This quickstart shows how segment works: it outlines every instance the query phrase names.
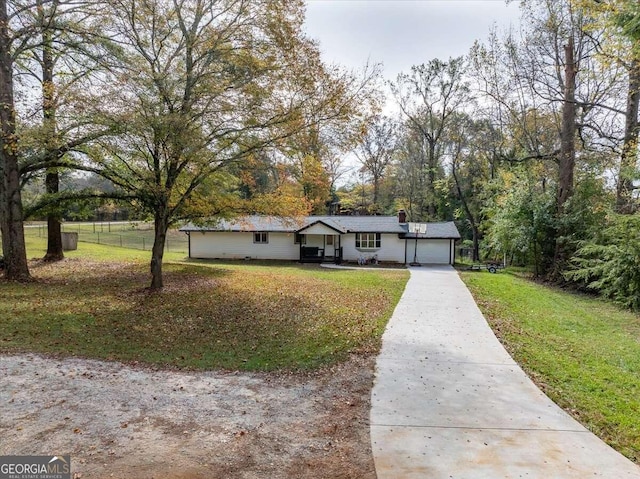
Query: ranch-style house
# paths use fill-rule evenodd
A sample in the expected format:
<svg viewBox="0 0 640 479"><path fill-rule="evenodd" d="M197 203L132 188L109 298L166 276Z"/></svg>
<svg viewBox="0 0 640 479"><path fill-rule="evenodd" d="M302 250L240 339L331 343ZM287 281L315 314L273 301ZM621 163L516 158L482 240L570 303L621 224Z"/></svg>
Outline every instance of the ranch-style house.
<svg viewBox="0 0 640 479"><path fill-rule="evenodd" d="M397 216L310 216L296 219L262 216L247 216L231 221L222 220L214 225L204 227L188 225L179 230L188 234L189 257L205 259L246 259L295 260L303 262L342 261L357 262L374 261L404 264L453 264L455 260L455 241L461 238L454 222L415 223L407 222L405 213L401 210Z"/></svg>

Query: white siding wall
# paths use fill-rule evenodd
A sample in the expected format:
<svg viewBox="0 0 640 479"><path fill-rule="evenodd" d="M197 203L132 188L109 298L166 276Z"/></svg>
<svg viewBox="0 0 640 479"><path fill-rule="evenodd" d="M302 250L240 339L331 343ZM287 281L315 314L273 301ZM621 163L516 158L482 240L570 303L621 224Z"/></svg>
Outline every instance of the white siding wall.
<svg viewBox="0 0 640 479"><path fill-rule="evenodd" d="M269 242L265 244L257 244L253 242L253 233L237 232L191 232L191 258L202 258L239 259L247 257L258 259L298 260L300 252L299 245L294 243L294 233L269 233Z"/></svg>
<svg viewBox="0 0 640 479"><path fill-rule="evenodd" d="M450 264L451 246L451 241L447 239L431 239L429 240L418 240L417 249L417 257L418 263L425 264ZM408 249L408 262L413 261L415 244L415 240L413 241L409 240Z"/></svg>
<svg viewBox="0 0 640 479"><path fill-rule="evenodd" d="M405 263L404 255L405 251L405 240L398 237L398 234L381 234L381 247L375 250L363 249L356 249L355 244L355 233L350 234L342 235L340 239L340 244L343 248L343 259L347 261L356 261L362 256L366 258L377 255L379 261Z"/></svg>
<svg viewBox="0 0 640 479"><path fill-rule="evenodd" d="M294 233L269 233L269 244L257 244L253 242L253 233L237 232L192 232L190 236L191 246L191 257L198 258L242 259L248 256L255 259L299 260L300 246L294 243ZM361 249L355 249L355 234L351 234L341 235L339 244L343 247L343 259L347 261L356 261L362 256L366 258L377 255L379 261L405 263L405 240L399 238L397 234L381 234L381 247L375 250ZM417 258L418 262L424 264L450 264L452 242L448 239L436 240L418 240ZM307 238L307 246L314 246L323 247L324 241L323 236L310 234ZM415 241L408 240L407 249L407 263L413 262ZM339 240L336 236L336 247Z"/></svg>
<svg viewBox="0 0 640 479"><path fill-rule="evenodd" d="M306 237L306 242L305 246L312 247L324 248L324 236L322 235L305 235Z"/></svg>
<svg viewBox="0 0 640 479"><path fill-rule="evenodd" d="M302 234L309 235L332 235L337 234L337 231L322 224L315 224L301 231Z"/></svg>

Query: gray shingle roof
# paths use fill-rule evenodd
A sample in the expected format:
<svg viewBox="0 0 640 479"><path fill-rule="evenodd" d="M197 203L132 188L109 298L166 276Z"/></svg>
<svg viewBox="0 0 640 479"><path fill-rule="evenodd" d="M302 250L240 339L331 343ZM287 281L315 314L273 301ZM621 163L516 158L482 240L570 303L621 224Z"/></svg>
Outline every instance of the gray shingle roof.
<svg viewBox="0 0 640 479"><path fill-rule="evenodd" d="M302 232L307 228L317 224L323 224L330 228L335 230L341 233L347 233L347 229L342 225L332 219L328 219L325 217L321 217L324 219L320 219L317 217L309 217L308 223L297 231Z"/></svg>
<svg viewBox="0 0 640 479"><path fill-rule="evenodd" d="M294 232L307 224L307 218L284 218L278 217L253 215L251 216L240 217L233 220L220 220L213 224L201 226L195 226L191 224L185 226L179 230L187 232L190 231L218 231L241 232Z"/></svg>
<svg viewBox="0 0 640 479"><path fill-rule="evenodd" d="M399 234L406 233L406 224L399 223L397 216L312 216L308 218L314 221L331 222L339 226L339 228L347 232L388 233L395 233Z"/></svg>
<svg viewBox="0 0 640 479"><path fill-rule="evenodd" d="M415 238L416 234L409 234L407 224L398 222L397 216L311 216L299 218L285 218L253 215L239 218L232 221L222 220L215 224L201 227L192 225L187 225L179 230L185 232L199 231L276 232L296 232L314 223L321 222L332 228L345 233L391 233L405 235L411 238ZM438 223L427 223L427 232L416 236L422 239L431 238L435 239L440 238L461 238L454 222L442 222Z"/></svg>
<svg viewBox="0 0 640 479"><path fill-rule="evenodd" d="M460 235L454 222L436 222L432 223L426 223L426 233L423 234L407 233L406 238L431 239L460 239Z"/></svg>

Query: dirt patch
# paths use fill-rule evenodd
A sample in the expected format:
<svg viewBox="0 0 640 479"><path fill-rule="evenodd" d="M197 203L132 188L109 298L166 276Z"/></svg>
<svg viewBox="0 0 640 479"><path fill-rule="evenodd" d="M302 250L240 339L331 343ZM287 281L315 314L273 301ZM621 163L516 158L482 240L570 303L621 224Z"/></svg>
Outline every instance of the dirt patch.
<svg viewBox="0 0 640 479"><path fill-rule="evenodd" d="M134 477L139 479L218 478L375 478L369 435L370 394L375 358L355 356L345 363L310 375L164 371L99 361L76 359L59 360L31 355L0 356L0 403L2 407L0 418L0 455L71 454L74 478L114 478Z"/></svg>

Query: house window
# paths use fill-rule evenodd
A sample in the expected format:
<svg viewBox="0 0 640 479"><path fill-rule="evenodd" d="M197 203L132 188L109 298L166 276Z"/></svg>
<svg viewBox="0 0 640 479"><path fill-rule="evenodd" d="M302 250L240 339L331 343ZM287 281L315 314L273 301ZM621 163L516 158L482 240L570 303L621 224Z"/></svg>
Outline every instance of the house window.
<svg viewBox="0 0 640 479"><path fill-rule="evenodd" d="M367 249L375 249L381 247L381 233L356 233L356 248Z"/></svg>
<svg viewBox="0 0 640 479"><path fill-rule="evenodd" d="M294 242L296 244L302 244L302 245L306 244L306 235L295 233Z"/></svg>
<svg viewBox="0 0 640 479"><path fill-rule="evenodd" d="M328 235L330 236L326 236L326 245L329 246L333 246L334 244L334 236L332 235Z"/></svg>
<svg viewBox="0 0 640 479"><path fill-rule="evenodd" d="M258 232L254 233L254 243L259 244L267 244L268 242L268 233L264 232Z"/></svg>

